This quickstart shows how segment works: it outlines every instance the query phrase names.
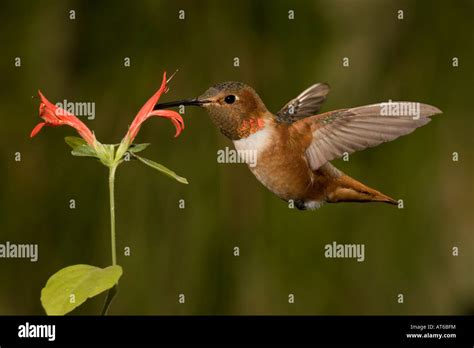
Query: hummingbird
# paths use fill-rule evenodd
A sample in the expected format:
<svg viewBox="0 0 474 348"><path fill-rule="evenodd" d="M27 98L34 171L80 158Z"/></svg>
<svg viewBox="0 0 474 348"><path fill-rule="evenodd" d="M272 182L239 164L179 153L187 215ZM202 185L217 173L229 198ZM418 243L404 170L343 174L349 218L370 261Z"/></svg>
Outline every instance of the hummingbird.
<svg viewBox="0 0 474 348"><path fill-rule="evenodd" d="M251 171L263 185L277 196L301 210L313 210L327 203L352 202L379 202L397 205L398 201L350 177L332 165L330 161L395 139L409 133L431 121L431 116L442 113L439 109L431 105L414 102L392 102L375 104L318 113L331 88L325 83L315 83L286 104L275 114L269 111L255 90L244 83L231 81L217 84L209 88L200 97L156 104L154 110L178 106L199 106L207 111L212 121L222 134L231 140L238 152L253 151L256 155L256 161L251 165L247 163Z"/></svg>

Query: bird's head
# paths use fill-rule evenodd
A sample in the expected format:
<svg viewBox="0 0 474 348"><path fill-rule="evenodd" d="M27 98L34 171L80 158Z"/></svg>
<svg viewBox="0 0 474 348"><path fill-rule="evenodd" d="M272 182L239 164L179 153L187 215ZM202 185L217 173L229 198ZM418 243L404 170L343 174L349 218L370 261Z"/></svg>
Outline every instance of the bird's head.
<svg viewBox="0 0 474 348"><path fill-rule="evenodd" d="M174 106L187 105L199 106L207 110L213 123L218 127L223 134L233 140L242 139L262 128L264 124L264 120L271 117L271 115L258 95L252 87L240 82L223 82L211 87L200 96L196 98L157 104L154 109L161 109Z"/></svg>

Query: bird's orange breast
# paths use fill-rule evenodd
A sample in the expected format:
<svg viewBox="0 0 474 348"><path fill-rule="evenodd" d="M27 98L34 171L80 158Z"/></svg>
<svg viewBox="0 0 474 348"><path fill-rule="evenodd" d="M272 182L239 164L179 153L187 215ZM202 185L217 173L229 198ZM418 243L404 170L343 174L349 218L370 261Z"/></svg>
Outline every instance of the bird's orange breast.
<svg viewBox="0 0 474 348"><path fill-rule="evenodd" d="M286 125L277 124L272 122L265 125L265 127L246 138L238 141L234 141L237 150L242 149L257 151L257 161L255 166L248 166L257 179L271 191L281 198L287 200L295 200L304 198L307 193L311 189L313 182L313 175L306 159L304 145L300 138L294 138L290 133Z"/></svg>

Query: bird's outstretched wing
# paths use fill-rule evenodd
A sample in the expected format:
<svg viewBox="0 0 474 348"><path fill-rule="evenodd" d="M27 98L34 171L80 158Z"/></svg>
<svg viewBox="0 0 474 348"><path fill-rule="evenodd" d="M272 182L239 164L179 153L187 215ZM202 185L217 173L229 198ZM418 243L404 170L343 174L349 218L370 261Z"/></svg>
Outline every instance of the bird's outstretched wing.
<svg viewBox="0 0 474 348"><path fill-rule="evenodd" d="M293 123L299 119L317 114L330 89L329 85L325 83L318 83L309 87L295 98L288 102L276 115L277 121L285 123Z"/></svg>
<svg viewBox="0 0 474 348"><path fill-rule="evenodd" d="M308 140L308 145L306 149L306 156L312 170L316 170L329 161L342 156L346 153L352 153L390 141L409 133L431 121L429 117L442 112L434 106L418 103L410 103L419 105L418 116L388 116L382 111L386 103L371 105L333 111L299 120L291 125L292 130ZM407 102L390 102L394 104Z"/></svg>

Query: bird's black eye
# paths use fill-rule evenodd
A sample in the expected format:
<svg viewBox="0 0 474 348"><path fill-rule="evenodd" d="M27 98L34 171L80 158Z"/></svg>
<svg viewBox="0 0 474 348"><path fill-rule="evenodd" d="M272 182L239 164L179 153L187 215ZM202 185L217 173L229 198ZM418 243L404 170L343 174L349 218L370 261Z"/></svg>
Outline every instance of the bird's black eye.
<svg viewBox="0 0 474 348"><path fill-rule="evenodd" d="M227 104L231 104L235 102L236 98L235 95L228 95L224 98L226 99L224 99Z"/></svg>

